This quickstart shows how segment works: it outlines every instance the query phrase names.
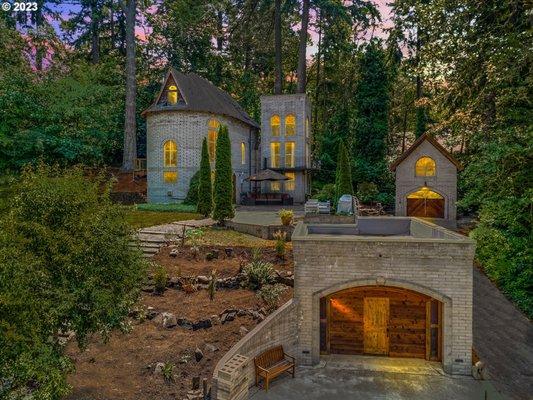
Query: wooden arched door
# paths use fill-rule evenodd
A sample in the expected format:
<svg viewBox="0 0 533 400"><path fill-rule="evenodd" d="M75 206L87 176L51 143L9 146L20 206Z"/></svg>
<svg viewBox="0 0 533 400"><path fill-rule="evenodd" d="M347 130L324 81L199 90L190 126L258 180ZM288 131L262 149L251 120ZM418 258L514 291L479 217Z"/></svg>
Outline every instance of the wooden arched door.
<svg viewBox="0 0 533 400"><path fill-rule="evenodd" d="M439 194L426 187L422 187L421 189L411 193L407 196L407 216L434 218L444 218L445 212L445 199Z"/></svg>

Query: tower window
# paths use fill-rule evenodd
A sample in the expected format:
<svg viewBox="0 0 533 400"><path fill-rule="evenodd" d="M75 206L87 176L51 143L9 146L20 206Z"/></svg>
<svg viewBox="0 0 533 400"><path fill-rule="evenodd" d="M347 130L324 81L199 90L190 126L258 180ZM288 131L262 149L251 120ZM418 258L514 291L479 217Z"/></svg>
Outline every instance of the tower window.
<svg viewBox="0 0 533 400"><path fill-rule="evenodd" d="M296 134L296 119L294 115L290 114L285 117L285 136L292 136Z"/></svg>
<svg viewBox="0 0 533 400"><path fill-rule="evenodd" d="M415 165L415 175L418 176L435 176L436 172L436 164L435 162L432 158L425 156L418 159Z"/></svg>
<svg viewBox="0 0 533 400"><path fill-rule="evenodd" d="M271 130L271 134L273 137L277 137L280 136L280 118L278 115L274 115L270 118Z"/></svg>
<svg viewBox="0 0 533 400"><path fill-rule="evenodd" d="M295 165L295 142L285 142L285 167L294 167Z"/></svg>
<svg viewBox="0 0 533 400"><path fill-rule="evenodd" d="M272 168L279 168L280 166L280 143L278 142L271 142L270 147L271 147L270 152L271 159L271 163L270 163Z"/></svg>
<svg viewBox="0 0 533 400"><path fill-rule="evenodd" d="M163 147L164 163L164 167L177 167L177 146L175 142L171 140L169 140L164 143Z"/></svg>
<svg viewBox="0 0 533 400"><path fill-rule="evenodd" d="M167 103L170 105L174 105L178 103L179 95L178 91L177 86L173 85L171 85L168 87L167 96Z"/></svg>
<svg viewBox="0 0 533 400"><path fill-rule="evenodd" d="M215 119L211 119L208 124L208 150L210 162L214 162L216 154L216 144L220 125L219 121Z"/></svg>
<svg viewBox="0 0 533 400"><path fill-rule="evenodd" d="M246 164L246 150L245 143L243 142L241 142L241 163L242 165Z"/></svg>

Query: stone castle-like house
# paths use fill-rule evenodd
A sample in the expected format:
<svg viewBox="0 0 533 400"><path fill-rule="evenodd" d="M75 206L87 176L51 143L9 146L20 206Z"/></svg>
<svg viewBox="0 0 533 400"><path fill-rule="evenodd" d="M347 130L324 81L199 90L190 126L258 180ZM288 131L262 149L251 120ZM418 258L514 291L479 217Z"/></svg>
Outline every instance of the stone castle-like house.
<svg viewBox="0 0 533 400"><path fill-rule="evenodd" d="M169 203L182 201L186 197L192 176L199 170L203 137L207 138L211 165L214 170L216 140L220 124L228 126L231 145L235 198L238 204L242 195L254 189L253 184L246 179L260 170L268 168L287 175L287 181L262 182L261 191L273 193L287 193L297 202L304 202L309 189L310 147L310 105L305 94L291 95L265 96L261 98L261 136L259 126L230 95L195 73L184 74L172 69L167 72L161 89L154 103L142 113L147 123L147 189L148 201L152 203Z"/></svg>

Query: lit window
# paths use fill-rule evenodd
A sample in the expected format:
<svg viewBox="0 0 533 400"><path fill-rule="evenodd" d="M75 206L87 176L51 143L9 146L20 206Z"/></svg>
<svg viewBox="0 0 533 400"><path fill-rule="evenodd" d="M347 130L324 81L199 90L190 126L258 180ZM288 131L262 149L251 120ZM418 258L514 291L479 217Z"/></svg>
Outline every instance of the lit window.
<svg viewBox="0 0 533 400"><path fill-rule="evenodd" d="M241 142L241 164L246 164L246 152L245 143L243 142Z"/></svg>
<svg viewBox="0 0 533 400"><path fill-rule="evenodd" d="M176 86L174 85L170 85L168 88L167 96L167 100L168 104L173 105L177 104L178 100L178 90Z"/></svg>
<svg viewBox="0 0 533 400"><path fill-rule="evenodd" d="M296 119L294 115L290 114L285 117L285 136L291 136L295 135L296 131Z"/></svg>
<svg viewBox="0 0 533 400"><path fill-rule="evenodd" d="M216 148L216 144L220 125L219 121L215 119L211 119L208 124L208 148L209 158L211 162L215 162Z"/></svg>
<svg viewBox="0 0 533 400"><path fill-rule="evenodd" d="M309 136L309 119L310 118L306 117L305 126L305 137L308 138Z"/></svg>
<svg viewBox="0 0 533 400"><path fill-rule="evenodd" d="M175 183L177 180L177 172L175 171L165 171L163 174L163 178L165 183Z"/></svg>
<svg viewBox="0 0 533 400"><path fill-rule="evenodd" d="M410 199L443 199L443 197L439 194L433 191L426 187L422 187L421 189L408 195L407 198Z"/></svg>
<svg viewBox="0 0 533 400"><path fill-rule="evenodd" d="M275 137L281 136L280 135L280 118L278 115L274 115L270 118L271 128L271 135Z"/></svg>
<svg viewBox="0 0 533 400"><path fill-rule="evenodd" d="M294 167L295 165L295 142L286 142L285 145L285 167Z"/></svg>
<svg viewBox="0 0 533 400"><path fill-rule="evenodd" d="M281 189L281 185L279 181L272 181L270 184L271 191L280 191Z"/></svg>
<svg viewBox="0 0 533 400"><path fill-rule="evenodd" d="M177 165L177 146L175 142L171 140L169 140L164 143L163 147L164 157L164 167L176 167Z"/></svg>
<svg viewBox="0 0 533 400"><path fill-rule="evenodd" d="M286 172L285 175L290 180L286 180L285 183L285 190L288 191L294 191L295 189L295 173L291 172Z"/></svg>
<svg viewBox="0 0 533 400"><path fill-rule="evenodd" d="M278 142L271 142L270 149L271 155L270 153L271 159L271 167L274 168L279 168L280 166L280 143Z"/></svg>
<svg viewBox="0 0 533 400"><path fill-rule="evenodd" d="M435 176L436 172L436 164L434 160L432 158L428 157L422 157L416 162L415 169L415 175L418 176Z"/></svg>

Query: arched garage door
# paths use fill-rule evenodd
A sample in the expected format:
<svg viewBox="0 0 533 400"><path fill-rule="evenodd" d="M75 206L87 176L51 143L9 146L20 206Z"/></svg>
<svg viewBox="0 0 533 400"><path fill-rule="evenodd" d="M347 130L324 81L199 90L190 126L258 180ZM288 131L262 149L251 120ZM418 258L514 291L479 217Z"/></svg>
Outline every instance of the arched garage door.
<svg viewBox="0 0 533 400"><path fill-rule="evenodd" d="M444 218L445 200L441 195L425 187L424 187L419 190L409 194L407 197L407 216L434 218Z"/></svg>
<svg viewBox="0 0 533 400"><path fill-rule="evenodd" d="M425 295L402 288L365 286L343 290L322 298L320 305L321 354L366 354L399 357L408 357L439 361L441 360L441 336L442 306L440 302Z"/></svg>

